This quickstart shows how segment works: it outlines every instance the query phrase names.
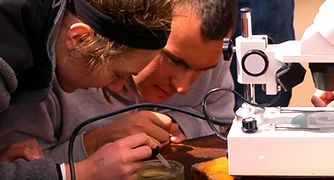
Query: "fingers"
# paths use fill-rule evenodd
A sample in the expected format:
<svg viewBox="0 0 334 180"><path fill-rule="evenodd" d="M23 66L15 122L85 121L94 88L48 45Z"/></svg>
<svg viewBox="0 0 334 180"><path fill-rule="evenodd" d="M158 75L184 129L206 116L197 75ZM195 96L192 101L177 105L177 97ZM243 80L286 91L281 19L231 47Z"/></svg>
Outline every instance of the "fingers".
<svg viewBox="0 0 334 180"><path fill-rule="evenodd" d="M151 150L151 154L150 156L151 158L153 154L154 156L159 153L160 149L158 145L155 141L154 138L152 138L146 135L147 136L147 140L145 144L140 144L139 147L133 149L137 152L133 152L133 154L137 154L139 156L134 156L134 162L137 159L143 159L143 157L144 155L146 159L148 154L147 153L147 147L142 145L147 145L150 149ZM137 138L141 138L141 135L145 140L143 133L139 133ZM130 140L131 142L131 139L127 139ZM140 153L143 152L143 154Z"/></svg>
<svg viewBox="0 0 334 180"><path fill-rule="evenodd" d="M144 132L158 141L161 145L167 143L167 145L170 141L170 134L174 133L179 128L178 124L172 122L172 119L168 116L167 115L156 112L150 111L140 111L135 115L139 117L138 119L143 119L149 120L150 123L146 124L148 125L144 127Z"/></svg>
<svg viewBox="0 0 334 180"><path fill-rule="evenodd" d="M147 119L151 121L152 123L169 132L171 132L173 122L172 121L170 117L164 114L152 111L142 110L143 111L139 111L132 115L134 116L138 119Z"/></svg>
<svg viewBox="0 0 334 180"><path fill-rule="evenodd" d="M334 107L334 99L332 102L327 105L327 107Z"/></svg>
<svg viewBox="0 0 334 180"><path fill-rule="evenodd" d="M42 150L38 143L35 139L29 139L13 144L13 147L16 147L16 149L19 154L17 154L18 156L27 159L25 160L30 160L39 159L44 157Z"/></svg>
<svg viewBox="0 0 334 180"><path fill-rule="evenodd" d="M172 134L178 131L181 131L179 129L179 125L177 123L173 123L171 127L171 132L170 133Z"/></svg>
<svg viewBox="0 0 334 180"><path fill-rule="evenodd" d="M171 138L171 141L174 143L179 143L185 140L186 140L186 136L179 130L173 134Z"/></svg>
<svg viewBox="0 0 334 180"><path fill-rule="evenodd" d="M115 141L115 143L121 143L125 144L121 146L127 146L131 149L138 147L142 145L148 145L148 144L151 140L149 136L148 136L144 133L136 133L138 134L134 134L119 140Z"/></svg>
<svg viewBox="0 0 334 180"><path fill-rule="evenodd" d="M168 128L168 130L162 128L158 125L153 129L148 129L147 132L149 136L156 138L159 143L158 144L160 143L159 147L163 147L171 142L175 143L179 143L185 140L186 138L179 128L179 125L176 123L172 123ZM158 116L162 117L164 116L171 120L170 117L162 114L163 116L158 115L161 113L157 113ZM157 129L161 129L162 130L157 130ZM156 121L158 122L160 121ZM156 123L158 124L160 123Z"/></svg>
<svg viewBox="0 0 334 180"><path fill-rule="evenodd" d="M31 153L34 153L31 156L31 160L36 159L44 158L44 153L43 155L42 149L39 145L37 141L38 140L32 139L27 139L27 140L20 142L22 143L22 147L26 147L28 148L28 152L27 156L28 155Z"/></svg>
<svg viewBox="0 0 334 180"><path fill-rule="evenodd" d="M312 104L316 107L326 107L326 103L320 98L317 96L313 95L311 99Z"/></svg>
<svg viewBox="0 0 334 180"><path fill-rule="evenodd" d="M313 106L320 107L324 107L328 106L328 107L332 106L332 103L334 99L333 92L329 91L325 91L317 89L313 95L311 99L311 102L315 105Z"/></svg>
<svg viewBox="0 0 334 180"><path fill-rule="evenodd" d="M41 147L40 147L35 139L26 139L28 140L21 141L13 144L1 150L0 160L11 162L12 162L19 158L23 158L29 161L32 160L39 159L44 157Z"/></svg>
<svg viewBox="0 0 334 180"><path fill-rule="evenodd" d="M317 89L313 95L311 99L311 103L312 102L314 106L319 107L326 107L326 103L324 102L325 92L321 90L319 90Z"/></svg>
<svg viewBox="0 0 334 180"><path fill-rule="evenodd" d="M17 151L21 151L23 153L16 158L23 158L29 161L37 159L40 159L44 157L44 155L42 154L40 154L35 151L29 147L21 147L21 149Z"/></svg>
<svg viewBox="0 0 334 180"><path fill-rule="evenodd" d="M152 138L148 136L148 138L147 145L151 148L153 149L156 148L157 144L156 143Z"/></svg>
<svg viewBox="0 0 334 180"><path fill-rule="evenodd" d="M115 142L116 146L119 147L118 150L127 146L128 148L128 153L123 155L128 158L125 159L129 159L126 161L133 162L140 161L147 158L151 157L152 153L152 149L157 147L157 144L148 136L144 133L138 133L119 140Z"/></svg>
<svg viewBox="0 0 334 180"><path fill-rule="evenodd" d="M126 142L130 142L128 144L130 148L134 148L139 147L143 145L146 145L152 149L156 148L157 147L157 143L149 136L144 133L139 133L129 136L126 140L126 137L124 141Z"/></svg>
<svg viewBox="0 0 334 180"><path fill-rule="evenodd" d="M150 136L155 139L160 143L168 142L166 143L168 143L170 139L170 133L164 129L159 126L158 126L154 124L153 125L145 130L146 133Z"/></svg>
<svg viewBox="0 0 334 180"><path fill-rule="evenodd" d="M175 143L179 143L185 140L186 138L184 134L183 134L179 128L179 125L175 123L172 126L172 130L171 139L170 137L171 142Z"/></svg>
<svg viewBox="0 0 334 180"><path fill-rule="evenodd" d="M168 116L164 114L156 112L150 111L149 115L151 118L153 123L169 132L170 133L172 133L172 128L173 128L172 124L175 124L171 121L173 120Z"/></svg>

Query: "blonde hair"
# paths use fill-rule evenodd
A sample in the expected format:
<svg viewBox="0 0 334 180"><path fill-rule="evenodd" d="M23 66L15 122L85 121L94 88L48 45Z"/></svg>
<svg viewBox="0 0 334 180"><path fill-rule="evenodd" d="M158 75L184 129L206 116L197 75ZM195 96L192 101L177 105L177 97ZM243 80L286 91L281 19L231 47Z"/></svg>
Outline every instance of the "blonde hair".
<svg viewBox="0 0 334 180"><path fill-rule="evenodd" d="M120 22L128 24L136 24L152 28L161 28L169 31L169 25L171 21L172 16L173 0L85 0L94 8ZM87 64L92 70L96 68L100 68L107 64L109 64L113 58L118 57L132 51L136 50L136 48L126 46L121 43L107 39L94 31L91 35L82 37L82 42L78 48L76 54L83 58L88 60Z"/></svg>

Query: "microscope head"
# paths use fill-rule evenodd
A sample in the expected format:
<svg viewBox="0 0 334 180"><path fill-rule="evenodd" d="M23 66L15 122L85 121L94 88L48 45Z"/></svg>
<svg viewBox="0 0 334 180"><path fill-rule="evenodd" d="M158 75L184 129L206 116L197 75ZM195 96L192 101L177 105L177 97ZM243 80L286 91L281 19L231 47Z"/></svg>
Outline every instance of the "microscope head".
<svg viewBox="0 0 334 180"><path fill-rule="evenodd" d="M334 52L334 24L331 19L334 15L332 8L330 8L334 6L334 1L327 0L323 3L319 9L319 11L315 17L312 25L314 28L310 27L307 29L311 29L307 32L306 30L302 38L306 41L313 38L312 36L314 36L313 45L311 46L312 41L309 46L313 48L312 53L315 55L332 55L332 59L325 63L321 63L322 59L319 56L319 63L309 63L309 68L311 71L313 80L316 88L326 91L334 91L334 60L333 56ZM318 35L313 35L315 34L316 30Z"/></svg>

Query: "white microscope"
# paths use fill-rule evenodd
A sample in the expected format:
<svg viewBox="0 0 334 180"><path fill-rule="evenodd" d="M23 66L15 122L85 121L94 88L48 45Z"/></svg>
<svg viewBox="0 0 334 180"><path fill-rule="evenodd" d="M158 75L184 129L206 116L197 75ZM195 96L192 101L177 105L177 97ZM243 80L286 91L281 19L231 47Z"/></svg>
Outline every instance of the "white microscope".
<svg viewBox="0 0 334 180"><path fill-rule="evenodd" d="M228 135L228 146L229 174L235 176L299 176L303 177L308 176L317 177L334 176L334 108L299 107L291 108L269 107L263 108L252 106L245 103L238 111ZM264 35L252 35L251 26L251 12L249 8L242 9L243 35L236 38L235 43L238 71L238 82L248 86L246 95L247 99L255 104L254 84L263 84L265 91L268 95L273 95L284 89L289 89L303 81L305 71L298 62L308 62L310 67L315 85L318 89L334 91L334 10L334 0L327 0L322 5L311 26L306 29L301 40L289 41L274 45L268 44L268 37Z"/></svg>

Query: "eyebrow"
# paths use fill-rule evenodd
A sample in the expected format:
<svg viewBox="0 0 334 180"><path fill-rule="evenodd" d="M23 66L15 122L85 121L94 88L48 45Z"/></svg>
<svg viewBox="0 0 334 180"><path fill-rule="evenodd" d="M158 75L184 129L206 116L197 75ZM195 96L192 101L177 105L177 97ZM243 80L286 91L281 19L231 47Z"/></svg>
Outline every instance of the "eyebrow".
<svg viewBox="0 0 334 180"><path fill-rule="evenodd" d="M165 52L166 56L167 56L172 59L176 61L182 62L182 63L186 65L186 66L191 68L191 66L184 61L185 60L180 57L175 56L175 55L168 51L169 50L164 49L163 51ZM214 68L219 64L217 62L215 65L209 67L198 69L195 70L206 70Z"/></svg>

